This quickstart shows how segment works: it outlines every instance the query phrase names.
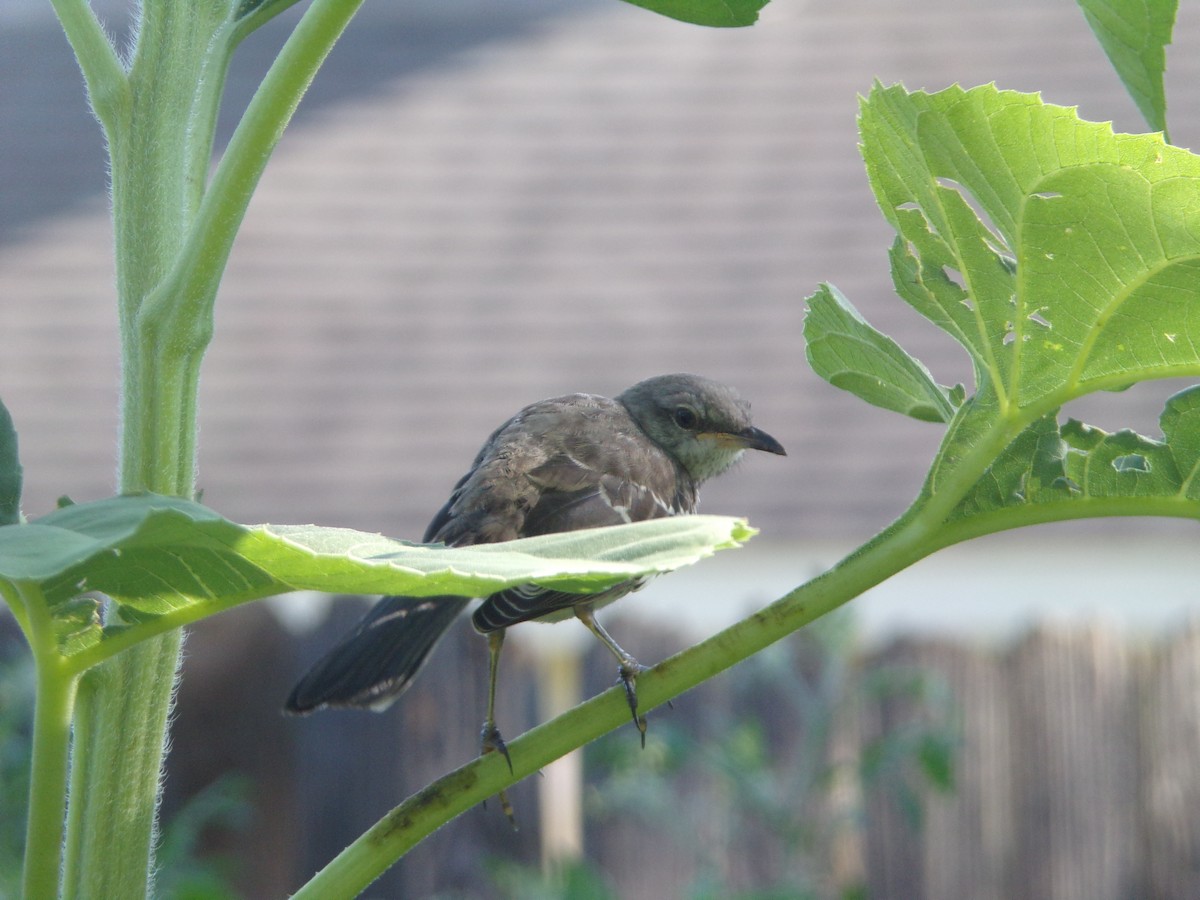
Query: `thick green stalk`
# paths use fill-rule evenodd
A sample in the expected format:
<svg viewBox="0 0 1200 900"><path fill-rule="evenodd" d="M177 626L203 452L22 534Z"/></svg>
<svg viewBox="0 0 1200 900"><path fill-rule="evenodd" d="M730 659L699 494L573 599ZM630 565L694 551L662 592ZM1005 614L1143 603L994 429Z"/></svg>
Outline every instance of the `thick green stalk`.
<svg viewBox="0 0 1200 900"><path fill-rule="evenodd" d="M73 760L71 808L67 841L63 897L74 900L96 897L146 897L153 869L153 843L167 722L181 643L180 631L151 640L85 676L86 701L79 704Z"/></svg>
<svg viewBox="0 0 1200 900"><path fill-rule="evenodd" d="M119 314L122 346L122 432L120 486L123 492L148 490L181 496L193 494L195 465L196 397L200 361L212 333L211 316L177 316L147 324L141 314L143 305L177 263L202 201L211 157L216 117L231 50L226 36L230 29L223 3L146 3L129 75L129 105L109 133ZM213 293L218 273L206 272ZM184 298L172 297L171 305L180 305Z"/></svg>
<svg viewBox="0 0 1200 900"><path fill-rule="evenodd" d="M141 328L138 314L143 302L174 264L201 202L211 155L214 125L229 56L228 44L219 37L228 15L220 3L144 3L136 47L127 78L127 102L105 123L110 150L119 316L122 350L122 429L119 471L121 492L151 491L185 497L194 494L196 405L199 364L211 333L211 322L176 320L172 333ZM85 676L89 701L80 708L80 733L89 739L75 744L72 807L65 868L72 881L63 885L66 898L145 896L152 872L152 853L167 722L180 656L182 631L149 640Z"/></svg>
<svg viewBox="0 0 1200 900"><path fill-rule="evenodd" d="M229 58L244 33L290 3L280 1L257 13L253 24L237 20L238 2L179 3L174 0L145 0L140 28L127 76L98 45L96 24L77 0L55 0L76 51L110 146L122 364L121 491L193 496L195 483L197 390L201 360L212 336L212 311L219 281L248 202L273 148L320 65L362 0L314 0L250 105L210 185L208 179L215 123ZM155 822L168 720L183 636L178 629L132 647L84 676L73 761L71 808L67 828L64 897L144 897L151 879Z"/></svg>

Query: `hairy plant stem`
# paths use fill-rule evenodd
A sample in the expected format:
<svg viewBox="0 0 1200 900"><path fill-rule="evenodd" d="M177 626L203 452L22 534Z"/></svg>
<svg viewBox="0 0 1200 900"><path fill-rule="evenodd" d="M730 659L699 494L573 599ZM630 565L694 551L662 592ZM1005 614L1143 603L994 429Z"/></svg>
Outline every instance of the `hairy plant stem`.
<svg viewBox="0 0 1200 900"><path fill-rule="evenodd" d="M290 4L289 0L258 5L234 2L180 3L170 0L144 0L135 47L126 72L84 0L53 0L80 63L93 105L105 130L110 153L122 369L120 491L126 493L147 491L190 498L195 491L197 390L201 361L212 336L212 310L219 281L248 202L275 144L320 65L362 0L314 0L244 115L211 185L208 181L216 119L231 53L244 34ZM63 897L145 897L152 881L154 837L168 720L180 658L182 630L174 630L140 643L85 674L72 756L71 807L67 820Z"/></svg>
<svg viewBox="0 0 1200 900"><path fill-rule="evenodd" d="M218 35L227 22L219 4L145 3L123 103L105 121L112 166L112 191L122 363L121 449L118 486L123 493L147 491L186 497L194 493L196 410L199 364L211 331L211 322L176 320L174 329L147 328L140 316L142 305L177 259L202 198L229 51ZM80 709L80 737L75 746L73 784L63 894L66 898L145 896L153 871L153 846L167 723L180 657L183 633L176 631L149 640L86 675L88 700Z"/></svg>

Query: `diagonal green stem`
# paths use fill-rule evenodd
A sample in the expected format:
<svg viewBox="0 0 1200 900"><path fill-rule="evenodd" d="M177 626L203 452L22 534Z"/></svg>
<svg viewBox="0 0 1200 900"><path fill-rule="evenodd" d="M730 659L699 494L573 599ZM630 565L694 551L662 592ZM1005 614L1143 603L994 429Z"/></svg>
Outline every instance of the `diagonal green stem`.
<svg viewBox="0 0 1200 900"><path fill-rule="evenodd" d="M436 781L395 808L334 859L294 895L294 900L321 900L356 897L402 855L449 820L561 756L630 721L623 688L617 686L508 743L514 771L496 754L477 759ZM649 710L690 689L825 614L931 553L925 529L907 516L832 569L732 627L638 675L639 707Z"/></svg>
<svg viewBox="0 0 1200 900"><path fill-rule="evenodd" d="M82 71L94 112L107 131L113 127L121 107L127 98L125 73L116 52L90 4L84 0L50 0Z"/></svg>

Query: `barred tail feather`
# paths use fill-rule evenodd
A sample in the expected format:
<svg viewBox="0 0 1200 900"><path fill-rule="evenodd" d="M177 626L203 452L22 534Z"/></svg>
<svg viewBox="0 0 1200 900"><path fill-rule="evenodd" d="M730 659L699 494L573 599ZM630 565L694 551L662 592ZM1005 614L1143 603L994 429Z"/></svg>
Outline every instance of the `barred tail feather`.
<svg viewBox="0 0 1200 900"><path fill-rule="evenodd" d="M381 599L356 627L315 663L294 687L285 704L285 713L305 714L324 708L367 708L379 711L386 708L400 696L420 671L434 647L469 601L463 597L445 596L423 598L392 596Z"/></svg>

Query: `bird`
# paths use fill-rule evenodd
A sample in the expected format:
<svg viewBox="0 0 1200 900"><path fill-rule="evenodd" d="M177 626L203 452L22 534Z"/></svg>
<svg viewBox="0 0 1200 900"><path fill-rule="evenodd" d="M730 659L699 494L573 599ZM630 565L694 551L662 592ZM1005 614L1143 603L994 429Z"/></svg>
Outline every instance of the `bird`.
<svg viewBox="0 0 1200 900"><path fill-rule="evenodd" d="M425 532L424 543L461 547L695 513L700 484L728 470L748 449L786 456L780 441L753 425L749 406L732 387L694 374L666 374L642 380L613 398L582 392L539 401L523 408L490 435ZM454 596L423 597L385 596L299 680L284 704L287 713L301 715L325 708L363 708L381 710L391 705L412 683L439 640L473 598ZM494 719L499 659L507 628L527 621L552 622L575 616L613 653L633 720L645 747L646 720L638 711L636 680L643 667L608 634L595 617L596 610L643 586L645 579L636 577L596 594L575 594L529 584L505 589L486 597L472 615L472 626L489 641L489 682L486 715L480 740L482 754L499 751L512 768L507 747Z"/></svg>

